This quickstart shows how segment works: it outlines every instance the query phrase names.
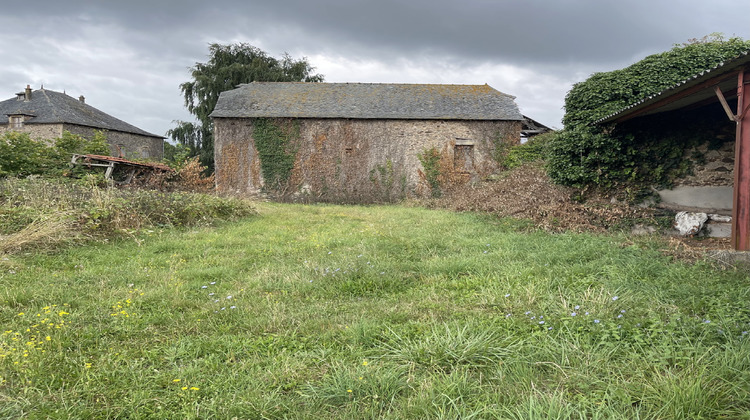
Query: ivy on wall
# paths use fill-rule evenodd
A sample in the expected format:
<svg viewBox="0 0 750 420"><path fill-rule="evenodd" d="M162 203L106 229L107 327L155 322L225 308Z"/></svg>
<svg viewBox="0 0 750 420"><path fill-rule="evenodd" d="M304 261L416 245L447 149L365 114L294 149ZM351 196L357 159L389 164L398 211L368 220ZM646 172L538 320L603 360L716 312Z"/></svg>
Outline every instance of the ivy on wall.
<svg viewBox="0 0 750 420"><path fill-rule="evenodd" d="M269 190L280 191L286 186L293 170L299 145L300 133L299 122L292 120L259 118L253 122L253 137L260 161L261 170L264 182L264 188Z"/></svg>
<svg viewBox="0 0 750 420"><path fill-rule="evenodd" d="M417 155L417 156L423 167L426 180L430 188L432 197L440 197L442 192L441 190L440 181L441 176L440 167L441 154L435 147L427 149Z"/></svg>
<svg viewBox="0 0 750 420"><path fill-rule="evenodd" d="M369 179L373 186L373 194L376 201L393 202L404 198L406 194L406 175L402 174L399 177L399 188L398 193L394 196L393 191L396 181L397 171L391 159L387 159L385 165L376 165L369 173Z"/></svg>
<svg viewBox="0 0 750 420"><path fill-rule="evenodd" d="M548 144L548 174L558 183L579 187L592 186L607 188L625 185L638 185L644 189L649 185L668 185L674 178L689 171L689 163L680 161L684 151L702 141L710 141L710 131L690 129L684 126L694 126L696 119L680 121L678 116L668 120L647 119L636 123L616 126L604 126L593 124L598 120L622 109L648 96L662 91L702 71L750 50L750 42L734 37L726 40L718 33L677 46L668 51L650 56L624 69L595 74L585 81L574 85L565 98L564 130L558 133Z"/></svg>

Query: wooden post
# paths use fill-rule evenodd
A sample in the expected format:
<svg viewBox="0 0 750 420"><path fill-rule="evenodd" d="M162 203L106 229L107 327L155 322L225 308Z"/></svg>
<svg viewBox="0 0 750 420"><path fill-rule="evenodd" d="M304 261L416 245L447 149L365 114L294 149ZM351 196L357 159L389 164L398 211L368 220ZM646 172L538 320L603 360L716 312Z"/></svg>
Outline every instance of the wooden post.
<svg viewBox="0 0 750 420"><path fill-rule="evenodd" d="M109 180L110 178L111 180L112 173L114 169L114 165L115 165L113 161L110 161L105 172L105 179Z"/></svg>
<svg viewBox="0 0 750 420"><path fill-rule="evenodd" d="M733 215L732 222L732 243L735 250L742 251L750 251L750 111L750 72L744 71L739 71L738 80L738 100L735 154Z"/></svg>

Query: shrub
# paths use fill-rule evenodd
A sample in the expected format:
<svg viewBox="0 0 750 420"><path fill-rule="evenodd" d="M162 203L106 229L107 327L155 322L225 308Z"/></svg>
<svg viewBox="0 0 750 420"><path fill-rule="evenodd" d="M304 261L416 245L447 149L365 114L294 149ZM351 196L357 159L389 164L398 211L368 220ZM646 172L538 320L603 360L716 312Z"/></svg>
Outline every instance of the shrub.
<svg viewBox="0 0 750 420"><path fill-rule="evenodd" d="M25 176L43 173L51 166L52 158L51 149L44 143L32 140L28 134L11 131L5 133L0 139L0 176Z"/></svg>
<svg viewBox="0 0 750 420"><path fill-rule="evenodd" d="M507 169L512 169L518 167L527 162L531 162L546 159L549 140L554 136L554 133L547 133L529 139L526 143L512 146L507 151L502 161L502 165Z"/></svg>
<svg viewBox="0 0 750 420"><path fill-rule="evenodd" d="M0 176L6 176L23 177L31 175L58 175L68 170L68 164L72 153L91 154L108 154L110 149L107 145L106 138L102 132L96 132L93 138L89 139L64 131L61 137L49 141L41 139L32 139L28 133L11 131L5 133L0 139Z"/></svg>
<svg viewBox="0 0 750 420"><path fill-rule="evenodd" d="M198 155L181 162L169 162L170 166L176 171L170 172L153 173L138 180L134 180L129 186L139 188L145 188L168 192L181 191L185 192L208 193L213 191L215 186L214 173L206 176L207 168L201 165Z"/></svg>

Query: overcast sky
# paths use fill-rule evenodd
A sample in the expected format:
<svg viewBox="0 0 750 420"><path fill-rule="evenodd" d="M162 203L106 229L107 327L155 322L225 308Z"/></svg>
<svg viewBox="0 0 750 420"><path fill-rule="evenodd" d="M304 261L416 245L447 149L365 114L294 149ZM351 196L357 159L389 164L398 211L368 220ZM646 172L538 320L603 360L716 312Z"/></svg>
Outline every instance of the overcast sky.
<svg viewBox="0 0 750 420"><path fill-rule="evenodd" d="M515 97L522 113L547 125L561 129L564 96L574 83L585 80L591 73L622 68L652 54L670 49L675 44L715 32L750 39L748 0L611 0L248 0L126 0L71 1L41 0L6 6L0 15L0 99L9 99L28 85L85 96L88 104L147 131L163 136L175 120L193 120L185 108L178 84L189 80L189 66L206 61L209 43L247 42L278 58L286 52L295 58L305 57L328 82L486 84Z"/></svg>

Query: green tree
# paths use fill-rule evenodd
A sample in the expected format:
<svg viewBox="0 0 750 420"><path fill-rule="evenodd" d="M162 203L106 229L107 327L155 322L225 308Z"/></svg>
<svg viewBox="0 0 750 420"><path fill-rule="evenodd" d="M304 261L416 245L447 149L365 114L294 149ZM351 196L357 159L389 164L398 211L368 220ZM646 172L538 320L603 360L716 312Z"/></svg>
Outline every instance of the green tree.
<svg viewBox="0 0 750 420"><path fill-rule="evenodd" d="M188 147L192 156L199 156L202 165L213 171L213 125L209 115L213 110L221 92L235 88L240 84L256 81L279 82L323 82L323 76L313 73L314 69L305 58L297 60L285 53L280 59L272 57L258 48L246 43L223 45L214 43L209 46L209 60L204 63L197 63L190 69L192 80L179 85L188 111L196 117L197 123L176 121L176 127L167 131L167 135L179 143Z"/></svg>

